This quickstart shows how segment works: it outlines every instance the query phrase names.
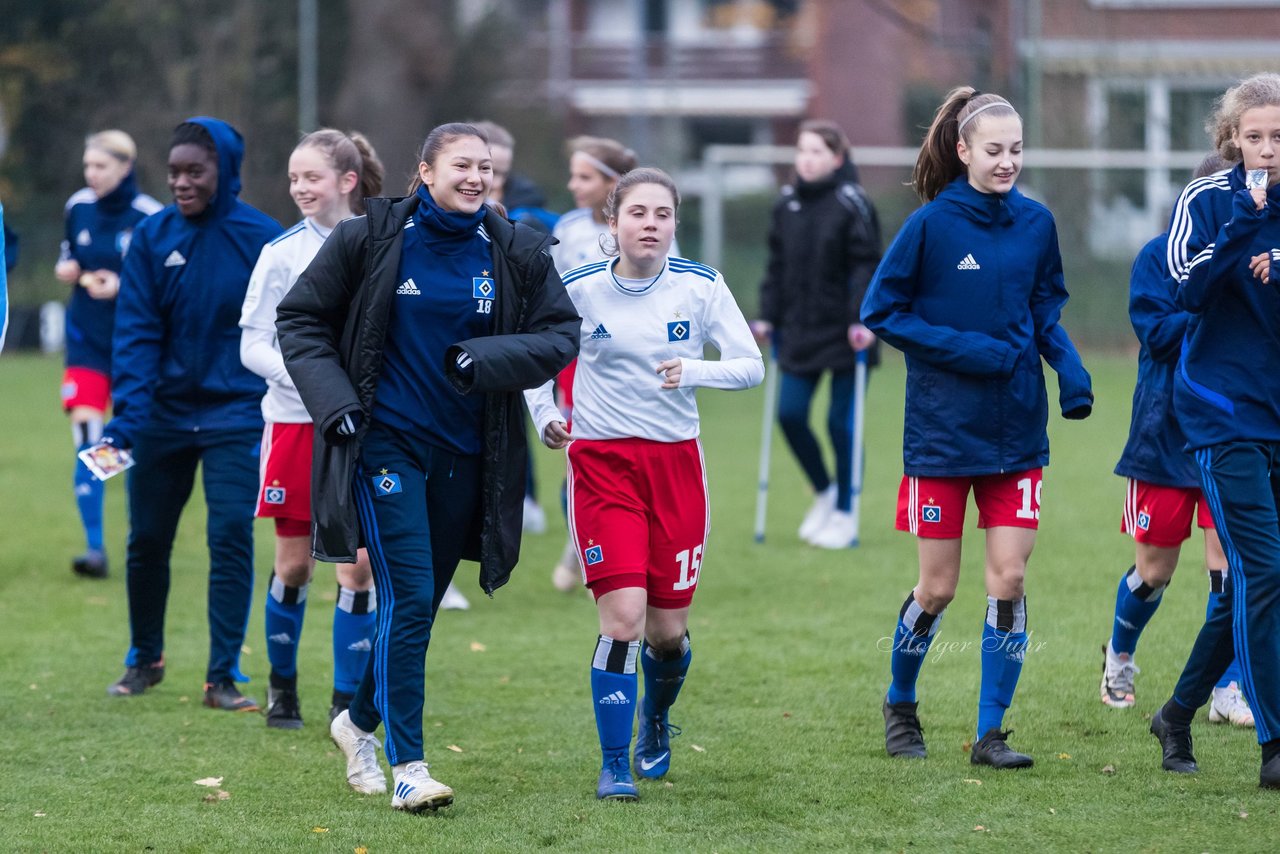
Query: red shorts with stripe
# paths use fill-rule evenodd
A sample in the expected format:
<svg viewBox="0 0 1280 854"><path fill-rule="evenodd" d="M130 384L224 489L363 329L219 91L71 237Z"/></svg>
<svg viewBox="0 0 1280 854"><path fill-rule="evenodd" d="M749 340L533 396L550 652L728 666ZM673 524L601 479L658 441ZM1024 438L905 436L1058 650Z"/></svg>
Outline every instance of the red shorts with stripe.
<svg viewBox="0 0 1280 854"><path fill-rule="evenodd" d="M64 372L61 387L61 398L65 412L75 407L88 407L101 411L106 411L110 403L110 378L105 374L85 367L67 367Z"/></svg>
<svg viewBox="0 0 1280 854"><path fill-rule="evenodd" d="M903 476L900 486L895 527L924 538L953 539L962 535L968 495L971 488L979 514L978 528L1007 527L1038 528L1043 469L1037 468L1016 473L969 477L948 477L930 478Z"/></svg>
<svg viewBox="0 0 1280 854"><path fill-rule="evenodd" d="M1192 518L1201 529L1214 529L1215 525L1201 489L1160 486L1127 477L1127 488L1120 530L1134 537L1136 542L1163 548L1175 548L1191 537Z"/></svg>
<svg viewBox="0 0 1280 854"><path fill-rule="evenodd" d="M674 610L689 606L698 582L709 525L709 506L701 446L697 439L670 443L639 439L576 440L567 447L569 525L583 569L586 584L597 598L607 592L627 587L646 588L649 606Z"/></svg>
<svg viewBox="0 0 1280 854"><path fill-rule="evenodd" d="M314 425L310 423L268 423L264 427L260 459L260 485L256 514L260 518L291 519L310 523L311 517L310 487L313 450Z"/></svg>

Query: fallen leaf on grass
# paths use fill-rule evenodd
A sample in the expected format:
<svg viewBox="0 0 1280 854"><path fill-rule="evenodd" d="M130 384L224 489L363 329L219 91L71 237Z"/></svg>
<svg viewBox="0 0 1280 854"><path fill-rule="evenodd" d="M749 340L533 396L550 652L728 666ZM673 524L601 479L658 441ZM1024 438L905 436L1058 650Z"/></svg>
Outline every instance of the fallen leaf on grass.
<svg viewBox="0 0 1280 854"><path fill-rule="evenodd" d="M1060 760L1068 760L1072 758L1070 754L1063 752L1057 754L1057 758Z"/></svg>
<svg viewBox="0 0 1280 854"><path fill-rule="evenodd" d="M368 854L368 849L364 846L359 846L353 849L353 854Z"/></svg>
<svg viewBox="0 0 1280 854"><path fill-rule="evenodd" d="M674 788L674 784L672 782L668 781L664 781L664 787L669 789Z"/></svg>
<svg viewBox="0 0 1280 854"><path fill-rule="evenodd" d="M480 642L474 641L470 643L470 650L473 652L483 652L487 650L486 645Z"/></svg>
<svg viewBox="0 0 1280 854"><path fill-rule="evenodd" d="M189 701L189 697L184 695L179 697L178 700L179 703L188 703Z"/></svg>
<svg viewBox="0 0 1280 854"><path fill-rule="evenodd" d="M36 817L46 817L46 813L42 811L38 811L33 814L35 818Z"/></svg>
<svg viewBox="0 0 1280 854"><path fill-rule="evenodd" d="M202 800L207 803L215 803L221 801L230 799L231 796L229 792L220 789L215 793L211 793L204 796Z"/></svg>
<svg viewBox="0 0 1280 854"><path fill-rule="evenodd" d="M312 828L312 833L325 833L329 832L329 828L316 826Z"/></svg>
<svg viewBox="0 0 1280 854"><path fill-rule="evenodd" d="M1052 815L1056 815L1056 810L1053 808L1049 808L1049 813Z"/></svg>
<svg viewBox="0 0 1280 854"><path fill-rule="evenodd" d="M510 677L506 675L499 678L499 683L504 685L510 683Z"/></svg>
<svg viewBox="0 0 1280 854"><path fill-rule="evenodd" d="M29 689L34 691L38 689L38 685L35 683L33 683L29 685Z"/></svg>
<svg viewBox="0 0 1280 854"><path fill-rule="evenodd" d="M972 742L967 741L962 744L962 751L967 753L971 751L972 746Z"/></svg>
<svg viewBox="0 0 1280 854"><path fill-rule="evenodd" d="M983 781L979 779L970 778L962 779L964 783L972 784L980 786L983 785Z"/></svg>
<svg viewBox="0 0 1280 854"><path fill-rule="evenodd" d="M246 645L242 645L241 650L242 654L248 655L252 655L252 649Z"/></svg>
<svg viewBox="0 0 1280 854"><path fill-rule="evenodd" d="M1108 775L1112 775L1116 773L1116 768L1112 765L1108 764L1101 769L1101 773Z"/></svg>
<svg viewBox="0 0 1280 854"><path fill-rule="evenodd" d="M207 777L194 781L195 785L210 787L219 787L223 781L224 777Z"/></svg>
<svg viewBox="0 0 1280 854"><path fill-rule="evenodd" d="M463 749L457 745L449 745L445 748L456 753L462 753Z"/></svg>
<svg viewBox="0 0 1280 854"><path fill-rule="evenodd" d="M702 747L696 744L691 744L692 749L697 752L701 753L705 752L705 748Z"/></svg>
<svg viewBox="0 0 1280 854"><path fill-rule="evenodd" d="M1237 816L1241 819L1247 819L1249 814L1247 813L1249 812L1240 812Z"/></svg>
<svg viewBox="0 0 1280 854"><path fill-rule="evenodd" d="M107 597L93 596L86 599L87 604L98 606L105 606L109 604Z"/></svg>
<svg viewBox="0 0 1280 854"><path fill-rule="evenodd" d="M788 719L792 716L790 712L784 712L783 715L784 719Z"/></svg>
<svg viewBox="0 0 1280 854"><path fill-rule="evenodd" d="M981 825L977 825L973 828L975 832L989 832L988 828Z"/></svg>

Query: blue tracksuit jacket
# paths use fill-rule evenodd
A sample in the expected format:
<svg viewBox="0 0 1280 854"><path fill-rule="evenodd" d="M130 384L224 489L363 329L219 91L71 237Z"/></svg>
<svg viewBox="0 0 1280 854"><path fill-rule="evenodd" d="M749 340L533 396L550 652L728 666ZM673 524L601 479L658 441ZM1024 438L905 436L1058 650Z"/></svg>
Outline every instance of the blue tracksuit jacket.
<svg viewBox="0 0 1280 854"><path fill-rule="evenodd" d="M161 210L162 205L153 198L138 191L135 174L131 171L115 189L100 199L88 187L78 191L67 201L65 217L66 230L60 260L75 260L83 271L107 270L119 274L123 266L123 257L130 244L134 228L146 217ZM73 284L65 318L66 348L66 366L88 368L110 376L112 339L116 300L94 300L84 288Z"/></svg>
<svg viewBox="0 0 1280 854"><path fill-rule="evenodd" d="M1177 281L1170 277L1167 264L1168 234L1163 234L1148 242L1138 254L1131 270L1129 310L1131 322L1140 343L1137 381L1134 390L1129 438L1115 470L1116 474L1158 485L1185 488L1200 488L1198 469L1193 458L1185 449L1186 439L1175 415L1173 404L1174 378L1190 316L1175 304Z"/></svg>
<svg viewBox="0 0 1280 854"><path fill-rule="evenodd" d="M905 353L908 370L904 430L904 471L910 477L972 476L1021 471L1048 463L1047 401L1041 357L1059 374L1060 406L1066 417L1087 417L1092 403L1091 380L1058 317L1067 299L1054 219L1047 209L1014 189L1003 195L980 193L962 175L907 219L880 264L862 305L862 321L880 337Z"/></svg>
<svg viewBox="0 0 1280 854"><path fill-rule="evenodd" d="M1280 185L1269 188L1267 206L1259 212L1244 186L1243 164L1232 169L1191 182L1180 197L1171 220L1168 258L1170 273L1179 280L1177 304L1194 315L1178 369L1174 393L1175 409L1191 449L1240 440L1280 441L1280 328L1280 251ZM1272 254L1271 283L1265 286L1248 271L1249 258L1267 252Z"/></svg>
<svg viewBox="0 0 1280 854"><path fill-rule="evenodd" d="M218 149L219 179L216 193L202 216L187 219L172 204L137 226L125 259L113 341L113 390L115 415L104 434L128 448L139 430L179 430L238 429L262 424L260 401L266 390L264 381L241 365L239 317L251 272L263 246L283 230L276 221L238 199L243 142L237 130L220 120L202 117L190 119L208 129Z"/></svg>

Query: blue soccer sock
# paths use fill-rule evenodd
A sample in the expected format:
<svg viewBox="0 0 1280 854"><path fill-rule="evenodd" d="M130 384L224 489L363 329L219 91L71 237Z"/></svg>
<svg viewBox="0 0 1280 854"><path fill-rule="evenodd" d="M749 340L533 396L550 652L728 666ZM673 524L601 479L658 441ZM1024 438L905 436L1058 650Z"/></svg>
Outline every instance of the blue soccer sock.
<svg viewBox="0 0 1280 854"><path fill-rule="evenodd" d="M102 552L104 547L103 508L104 484L88 469L84 462L77 457L75 462L74 477L74 492L79 513L85 533L87 548L91 551ZM98 439L90 438L95 431L92 424L73 425L79 441L77 453L95 445ZM97 425L96 432L101 435L101 421Z"/></svg>
<svg viewBox="0 0 1280 854"><path fill-rule="evenodd" d="M1133 655L1142 632L1158 608L1167 585L1152 586L1143 581L1136 571L1136 566L1131 566L1122 577L1117 588L1111 645L1113 653Z"/></svg>
<svg viewBox="0 0 1280 854"><path fill-rule="evenodd" d="M687 631L678 648L667 654L660 654L647 644L643 644L643 671L645 691L643 699L642 712L646 718L658 718L664 715L677 699L691 662L691 647Z"/></svg>
<svg viewBox="0 0 1280 854"><path fill-rule="evenodd" d="M625 756L629 750L638 695L638 679L636 669L641 641L621 642L602 635L598 637L591 669L591 689L600 744L605 764L620 755Z"/></svg>
<svg viewBox="0 0 1280 854"><path fill-rule="evenodd" d="M367 667L376 630L376 590L356 591L339 585L333 623L334 691L346 695L353 695Z"/></svg>
<svg viewBox="0 0 1280 854"><path fill-rule="evenodd" d="M1210 589L1207 604L1206 615L1211 614L1220 598L1224 593L1224 586L1227 569L1209 569L1208 573L1210 581ZM1224 688L1234 681L1238 686L1242 684L1242 674L1238 659L1233 657L1232 661L1215 687Z"/></svg>
<svg viewBox="0 0 1280 854"><path fill-rule="evenodd" d="M912 594L907 597L900 611L900 617L895 630L893 646L891 650L891 683L887 693L887 699L890 704L916 701L916 682L930 645L939 628L942 614L934 615L924 611Z"/></svg>
<svg viewBox="0 0 1280 854"><path fill-rule="evenodd" d="M1025 597L1017 600L1000 600L988 596L987 618L984 626L981 655L981 682L979 702L977 735L979 739L990 730L1002 728L1004 713L1010 706L1021 671L1027 642Z"/></svg>
<svg viewBox="0 0 1280 854"><path fill-rule="evenodd" d="M284 679L296 679L297 651L302 629L308 585L288 587L273 573L269 587L264 619L268 658L273 674Z"/></svg>

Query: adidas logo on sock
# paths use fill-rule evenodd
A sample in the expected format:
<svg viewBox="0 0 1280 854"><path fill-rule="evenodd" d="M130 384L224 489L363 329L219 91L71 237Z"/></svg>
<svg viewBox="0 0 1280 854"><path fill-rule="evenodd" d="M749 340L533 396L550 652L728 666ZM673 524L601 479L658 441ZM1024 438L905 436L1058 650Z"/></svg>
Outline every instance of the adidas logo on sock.
<svg viewBox="0 0 1280 854"><path fill-rule="evenodd" d="M268 640L274 643L290 645L294 642L291 636L286 631L268 636Z"/></svg>
<svg viewBox="0 0 1280 854"><path fill-rule="evenodd" d="M351 644L347 648L348 651L363 652L371 652L371 643L368 638L364 638Z"/></svg>
<svg viewBox="0 0 1280 854"><path fill-rule="evenodd" d="M620 691L616 691L611 694L599 700L599 704L621 705L630 703L629 699Z"/></svg>
<svg viewBox="0 0 1280 854"><path fill-rule="evenodd" d="M175 248L166 258L163 265L165 267L173 267L185 265L187 261L183 255Z"/></svg>
<svg viewBox="0 0 1280 854"><path fill-rule="evenodd" d="M599 324L590 337L593 340L611 339L611 334L606 329L603 324Z"/></svg>
<svg viewBox="0 0 1280 854"><path fill-rule="evenodd" d="M970 253L965 256L957 266L957 270L977 270L982 269L972 254Z"/></svg>
<svg viewBox="0 0 1280 854"><path fill-rule="evenodd" d="M396 295L421 295L421 292L412 278L409 278L397 288Z"/></svg>

